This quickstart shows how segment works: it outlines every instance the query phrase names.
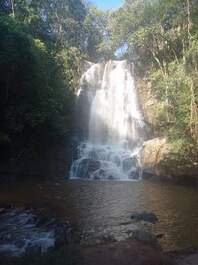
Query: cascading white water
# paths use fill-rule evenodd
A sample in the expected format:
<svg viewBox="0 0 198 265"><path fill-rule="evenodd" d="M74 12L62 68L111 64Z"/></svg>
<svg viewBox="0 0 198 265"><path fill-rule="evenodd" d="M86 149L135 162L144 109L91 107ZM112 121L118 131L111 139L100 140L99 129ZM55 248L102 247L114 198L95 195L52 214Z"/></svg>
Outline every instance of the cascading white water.
<svg viewBox="0 0 198 265"><path fill-rule="evenodd" d="M112 61L92 65L83 75L81 79L81 87L78 93L79 101L81 93L86 92L87 100L90 104L89 123L89 133L87 141L80 144L78 148L78 159L73 163L70 174L71 178L96 179L120 179L124 180L133 179L139 179L141 172L141 168L138 159L138 154L143 140L144 124L142 115L138 103L137 95L135 87L134 79L131 72L130 65L125 61Z"/></svg>

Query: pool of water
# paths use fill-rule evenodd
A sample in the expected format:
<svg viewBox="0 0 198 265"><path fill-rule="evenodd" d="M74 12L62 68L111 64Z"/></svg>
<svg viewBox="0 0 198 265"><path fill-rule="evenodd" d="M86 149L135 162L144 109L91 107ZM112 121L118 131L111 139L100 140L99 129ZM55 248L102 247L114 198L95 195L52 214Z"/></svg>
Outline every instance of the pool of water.
<svg viewBox="0 0 198 265"><path fill-rule="evenodd" d="M95 238L105 235L110 235L118 239L124 239L129 231L134 225L130 223L130 216L133 211L140 211L144 210L154 212L158 217L159 221L150 227L155 234L164 234L160 241L162 247L166 250L170 250L184 248L191 246L198 247L198 192L196 188L184 186L179 186L171 184L155 183L144 181L131 182L125 181L75 181L55 182L27 182L10 185L4 185L0 187L0 203L5 203L19 205L29 204L37 207L41 207L62 221L68 220L74 224L83 235L85 241L91 238Z"/></svg>

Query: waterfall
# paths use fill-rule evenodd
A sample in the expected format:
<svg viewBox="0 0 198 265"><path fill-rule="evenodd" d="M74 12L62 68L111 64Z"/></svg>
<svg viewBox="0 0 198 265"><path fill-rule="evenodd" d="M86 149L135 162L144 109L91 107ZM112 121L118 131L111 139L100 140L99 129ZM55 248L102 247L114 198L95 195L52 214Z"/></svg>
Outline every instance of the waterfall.
<svg viewBox="0 0 198 265"><path fill-rule="evenodd" d="M83 118L83 111L78 111L78 118L82 121L89 120L83 124L88 127L88 131L87 140L81 143L78 148L78 158L73 163L70 173L72 179L78 178L85 179L120 179L124 180L135 179L139 179L141 174L141 166L139 163L138 155L144 138L144 121L139 106L135 84L130 65L125 61L111 61L104 63L92 64L89 68L83 75L81 79L81 85L78 94L78 102L81 106L81 110L89 105L87 116ZM86 101L81 100L86 97Z"/></svg>

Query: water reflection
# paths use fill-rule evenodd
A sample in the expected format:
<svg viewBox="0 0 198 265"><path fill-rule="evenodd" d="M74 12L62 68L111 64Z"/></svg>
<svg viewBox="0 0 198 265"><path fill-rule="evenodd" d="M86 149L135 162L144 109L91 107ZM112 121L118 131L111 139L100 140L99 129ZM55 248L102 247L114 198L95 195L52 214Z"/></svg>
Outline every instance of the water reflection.
<svg viewBox="0 0 198 265"><path fill-rule="evenodd" d="M165 234L161 241L162 246L166 249L172 249L186 247L193 245L198 247L198 210L197 206L198 196L197 190L193 188L166 184L160 184L141 181L139 182L83 181L69 181L61 183L26 183L9 186L3 186L0 190L0 203L13 203L18 205L31 204L38 207L42 207L47 211L64 221L69 219L73 223L90 238L100 236L106 232L118 238L122 239L131 228L132 224L122 225L130 220L130 213L135 210L145 210L154 212L159 217L159 222L151 227L154 232Z"/></svg>

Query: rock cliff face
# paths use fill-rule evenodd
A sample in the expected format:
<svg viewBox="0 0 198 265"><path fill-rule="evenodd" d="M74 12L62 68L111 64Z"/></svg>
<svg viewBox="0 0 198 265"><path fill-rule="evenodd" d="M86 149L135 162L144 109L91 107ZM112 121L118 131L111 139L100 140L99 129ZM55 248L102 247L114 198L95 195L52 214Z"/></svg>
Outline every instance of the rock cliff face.
<svg viewBox="0 0 198 265"><path fill-rule="evenodd" d="M154 129L156 122L156 118L155 114L154 109L157 103L157 100L155 96L152 92L151 88L151 84L144 81L144 79L136 79L136 84L139 98L140 104L142 108L142 112L144 116L144 118L147 124L148 130L148 136L149 138L153 138L156 134L154 131Z"/></svg>
<svg viewBox="0 0 198 265"><path fill-rule="evenodd" d="M143 179L164 180L170 180L187 184L194 183L198 184L198 167L196 162L193 163L189 161L184 161L176 160L173 153L174 151L168 139L163 137L161 138L154 138L145 142L142 150L140 158L141 164L143 168Z"/></svg>
<svg viewBox="0 0 198 265"><path fill-rule="evenodd" d="M170 147L167 141L167 138L153 138L153 139L146 141L143 146L143 150L142 163L143 163L145 167L153 167L158 164L166 158L170 151Z"/></svg>
<svg viewBox="0 0 198 265"><path fill-rule="evenodd" d="M183 161L176 159L174 155L174 150L170 140L168 137L161 137L160 133L156 128L157 121L156 112L156 108L159 103L156 97L151 88L151 84L147 82L143 79L136 79L136 83L137 89L139 95L139 99L143 114L148 127L147 131L147 135L149 140L145 141L141 154L141 164L143 168L143 178L166 179L170 179L182 181L189 181L197 182L198 176L198 162L192 162L191 159Z"/></svg>
<svg viewBox="0 0 198 265"><path fill-rule="evenodd" d="M169 176L169 172L164 172L164 170L161 166L161 163L166 160L166 159L169 155L171 149L169 144L166 138L154 138L150 140L149 140L144 143L143 148L141 154L141 164L143 168L143 177L147 178L153 176L151 175L159 176L164 175Z"/></svg>

